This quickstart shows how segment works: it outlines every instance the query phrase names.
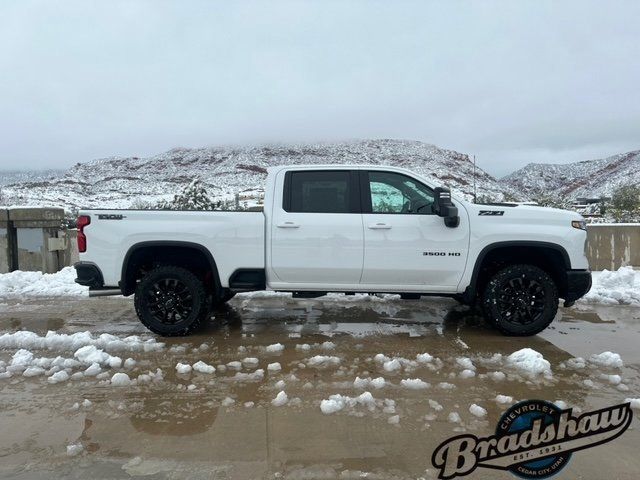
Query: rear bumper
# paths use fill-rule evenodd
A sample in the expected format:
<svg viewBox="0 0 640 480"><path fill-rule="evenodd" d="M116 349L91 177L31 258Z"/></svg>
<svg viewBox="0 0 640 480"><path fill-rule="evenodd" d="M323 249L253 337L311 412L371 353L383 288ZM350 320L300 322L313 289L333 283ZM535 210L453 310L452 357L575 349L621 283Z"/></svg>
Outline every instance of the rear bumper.
<svg viewBox="0 0 640 480"><path fill-rule="evenodd" d="M565 296L565 302L572 303L586 294L591 289L592 283L591 270L569 270L567 273L567 292Z"/></svg>
<svg viewBox="0 0 640 480"><path fill-rule="evenodd" d="M104 287L104 282L102 273L98 267L98 266L90 262L79 262L74 265L77 275L75 282L83 286L87 286L91 289L100 289Z"/></svg>

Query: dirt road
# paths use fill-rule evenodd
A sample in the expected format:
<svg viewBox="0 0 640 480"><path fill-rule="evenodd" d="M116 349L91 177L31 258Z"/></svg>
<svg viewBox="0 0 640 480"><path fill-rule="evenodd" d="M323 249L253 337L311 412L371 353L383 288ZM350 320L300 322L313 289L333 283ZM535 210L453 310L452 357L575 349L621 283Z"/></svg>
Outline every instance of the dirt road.
<svg viewBox="0 0 640 480"><path fill-rule="evenodd" d="M234 299L207 327L190 338L163 339L150 335L136 320L130 300L124 298L15 300L0 303L0 335L26 329L43 337L49 330L62 334L89 331L95 337L105 332L121 339L133 335L166 343L162 349L108 352L134 361L116 368L104 367L98 377L77 375L53 385L45 374L25 377L19 372L0 380L0 478L213 478L217 479L284 478L435 478L437 473L430 463L431 454L440 442L461 432L492 434L503 410L518 400L540 398L587 410L640 397L640 308L578 306L561 312L551 328L533 338L505 338L486 328L475 314L449 300L394 301L302 300L275 298ZM557 478L638 478L640 468L638 418L629 430L613 442L574 454L569 464ZM539 352L550 365L550 372L525 370L507 360L511 353L527 347ZM624 367L599 365L589 357L607 351L620 353ZM177 373L176 364L192 365L200 360L216 368L216 373ZM73 352L55 346L45 351L30 350L35 357L73 357ZM511 474L478 468L469 478L515 478ZM115 372L125 372L134 384L115 386L110 380ZM19 345L0 350L0 358L8 367ZM474 403L486 409L486 415L474 416L468 408ZM160 368L163 379L144 377ZM496 395L513 397L511 402L497 403ZM70 373L83 372L84 367L70 369Z"/></svg>

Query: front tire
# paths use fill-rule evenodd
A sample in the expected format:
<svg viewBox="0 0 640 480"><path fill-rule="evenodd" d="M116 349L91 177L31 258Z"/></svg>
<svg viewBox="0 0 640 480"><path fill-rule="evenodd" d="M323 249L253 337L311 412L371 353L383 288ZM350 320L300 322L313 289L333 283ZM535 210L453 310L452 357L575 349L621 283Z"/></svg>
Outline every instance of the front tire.
<svg viewBox="0 0 640 480"><path fill-rule="evenodd" d="M527 336L534 335L542 331L553 321L558 309L558 291L554 281L545 271L533 265L520 264L507 267L494 274L486 285L482 299L482 304L485 316L489 323L494 326L505 335L518 336Z"/></svg>
<svg viewBox="0 0 640 480"><path fill-rule="evenodd" d="M162 336L184 336L196 329L209 312L209 300L202 281L191 272L181 267L169 266L162 266L152 270L137 284L134 301L136 312L141 322L151 331Z"/></svg>

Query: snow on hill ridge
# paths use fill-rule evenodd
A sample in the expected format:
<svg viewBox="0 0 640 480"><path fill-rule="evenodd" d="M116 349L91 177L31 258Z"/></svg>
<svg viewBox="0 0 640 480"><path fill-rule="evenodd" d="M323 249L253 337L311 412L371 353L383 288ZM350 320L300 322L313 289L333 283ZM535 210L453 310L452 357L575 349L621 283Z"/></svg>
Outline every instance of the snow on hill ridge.
<svg viewBox="0 0 640 480"><path fill-rule="evenodd" d="M532 163L502 178L501 182L533 198L540 196L555 196L573 199L580 198L590 198L609 197L619 187L631 184L640 185L640 150L636 150L601 159L591 160L565 164L540 164Z"/></svg>
<svg viewBox="0 0 640 480"><path fill-rule="evenodd" d="M129 208L137 201L156 201L170 198L195 177L199 177L207 187L211 196L228 198L241 191L259 191L264 185L267 167L290 164L369 164L392 165L406 168L447 186L469 198L473 195L473 165L468 155L416 141L386 140L364 140L336 143L267 145L254 147L177 148L148 158L128 157L112 157L77 164L60 177L51 180L17 183L3 188L5 201L15 205L45 205L60 206L69 210L80 207L95 208ZM507 194L513 197L514 191L499 184L492 176L477 167L477 193L501 200Z"/></svg>
<svg viewBox="0 0 640 480"><path fill-rule="evenodd" d="M0 186L29 181L44 180L50 180L64 174L64 170L50 169L42 169L40 170L0 170Z"/></svg>

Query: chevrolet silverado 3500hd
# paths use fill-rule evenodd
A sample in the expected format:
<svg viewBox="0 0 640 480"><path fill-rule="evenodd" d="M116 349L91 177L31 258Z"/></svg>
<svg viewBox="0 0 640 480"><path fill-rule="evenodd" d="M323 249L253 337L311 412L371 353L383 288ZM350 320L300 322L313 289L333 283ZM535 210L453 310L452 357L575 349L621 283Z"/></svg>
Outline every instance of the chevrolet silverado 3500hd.
<svg viewBox="0 0 640 480"><path fill-rule="evenodd" d="M548 326L556 314L560 297L568 307L591 287L591 275L585 254L586 230L582 217L574 212L533 206L502 204L473 204L451 196L449 191L409 171L396 167L339 165L311 166L274 167L268 170L263 212L111 210L82 210L78 220L79 263L75 265L78 283L89 287L92 294L109 293L134 294L136 314L148 329L162 335L186 335L208 316L213 306L227 301L239 292L266 290L293 292L295 297L316 297L331 292L397 293L406 299L424 296L448 296L468 305L479 304L488 322L507 335L534 335Z"/></svg>

